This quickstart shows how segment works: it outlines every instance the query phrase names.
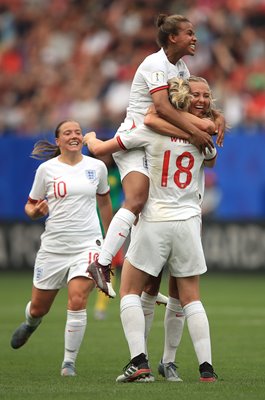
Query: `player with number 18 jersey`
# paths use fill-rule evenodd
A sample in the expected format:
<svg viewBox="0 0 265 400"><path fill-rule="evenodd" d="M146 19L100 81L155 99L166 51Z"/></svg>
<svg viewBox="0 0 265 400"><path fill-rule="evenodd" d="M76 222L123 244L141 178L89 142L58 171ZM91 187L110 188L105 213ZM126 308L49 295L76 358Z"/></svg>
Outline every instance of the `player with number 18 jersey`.
<svg viewBox="0 0 265 400"><path fill-rule="evenodd" d="M135 147L144 147L150 174L150 183L149 196L136 226L132 231L130 245L126 257L133 266L153 276L158 276L166 263L172 276L179 277L195 276L205 273L207 269L200 236L201 226L201 204L203 196L204 182L203 162L204 157L195 146L184 140L155 134L146 127L142 126L127 133L123 133L116 138L121 148L128 149Z"/></svg>
<svg viewBox="0 0 265 400"><path fill-rule="evenodd" d="M147 126L142 126L127 133L122 133L117 139L122 149L129 149L135 147L144 147L147 159L148 167L150 175L150 182L149 197L141 215L146 221L162 221L185 220L196 215L201 215L201 202L203 197L204 181L203 167L204 155L199 152L197 148L185 140L161 135L155 135Z"/></svg>

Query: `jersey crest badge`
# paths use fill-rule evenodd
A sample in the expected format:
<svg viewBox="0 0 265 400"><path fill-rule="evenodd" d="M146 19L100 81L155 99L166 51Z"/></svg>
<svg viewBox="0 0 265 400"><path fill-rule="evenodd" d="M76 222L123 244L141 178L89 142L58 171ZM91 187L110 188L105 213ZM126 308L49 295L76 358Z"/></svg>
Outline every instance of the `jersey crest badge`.
<svg viewBox="0 0 265 400"><path fill-rule="evenodd" d="M96 177L96 170L87 170L85 171L87 179L89 179L91 181L95 181Z"/></svg>

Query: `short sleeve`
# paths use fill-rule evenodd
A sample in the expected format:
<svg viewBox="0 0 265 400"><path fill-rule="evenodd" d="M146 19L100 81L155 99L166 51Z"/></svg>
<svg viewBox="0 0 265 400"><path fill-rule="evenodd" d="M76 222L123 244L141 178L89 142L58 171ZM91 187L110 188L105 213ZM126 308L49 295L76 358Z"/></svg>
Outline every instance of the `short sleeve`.
<svg viewBox="0 0 265 400"><path fill-rule="evenodd" d="M31 190L29 194L29 197L34 200L37 200L44 199L46 195L45 173L45 168L43 163L42 165L39 166L36 172Z"/></svg>
<svg viewBox="0 0 265 400"><path fill-rule="evenodd" d="M107 194L110 190L110 188L108 182L108 171L106 165L102 162L100 160L98 170L99 168L99 179L97 191L97 194L102 195Z"/></svg>
<svg viewBox="0 0 265 400"><path fill-rule="evenodd" d="M156 91L158 89L168 88L168 82L167 84L168 77L167 68L165 63L163 59L159 60L157 57L154 63L151 57L150 59L146 59L143 63L141 67L141 71L140 71L147 85L150 92Z"/></svg>

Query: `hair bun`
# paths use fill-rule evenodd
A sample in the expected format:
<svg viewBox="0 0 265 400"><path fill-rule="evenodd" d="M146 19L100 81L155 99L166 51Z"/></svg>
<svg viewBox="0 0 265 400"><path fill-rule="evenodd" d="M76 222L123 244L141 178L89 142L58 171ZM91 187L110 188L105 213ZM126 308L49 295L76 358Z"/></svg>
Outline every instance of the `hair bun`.
<svg viewBox="0 0 265 400"><path fill-rule="evenodd" d="M165 14L159 14L157 20L157 27L160 27L163 23L164 25L165 20L167 17L167 15Z"/></svg>

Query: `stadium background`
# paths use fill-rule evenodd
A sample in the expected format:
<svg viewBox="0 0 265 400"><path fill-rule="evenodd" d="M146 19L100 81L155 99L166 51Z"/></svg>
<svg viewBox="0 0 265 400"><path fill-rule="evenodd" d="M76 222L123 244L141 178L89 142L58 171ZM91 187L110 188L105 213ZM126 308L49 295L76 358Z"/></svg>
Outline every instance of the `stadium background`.
<svg viewBox="0 0 265 400"><path fill-rule="evenodd" d="M43 227L42 222L32 223L25 218L24 207L38 163L29 157L34 143L44 137L53 140L53 130L59 121L68 118L78 119L85 131L95 129L102 139L112 137L123 117L127 106L130 83L137 66L146 55L156 50L154 19L159 12L184 14L194 23L198 41L195 57L185 59L193 74L203 76L209 81L218 105L222 109L231 128L226 136L224 146L219 152L217 165L213 171L206 171L207 188L204 212L203 239L209 270L264 271L265 267L265 94L265 1L252 0L176 1L147 0L143 1L115 0L80 1L56 0L0 0L0 239L0 270L31 269Z"/></svg>

